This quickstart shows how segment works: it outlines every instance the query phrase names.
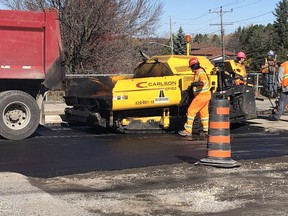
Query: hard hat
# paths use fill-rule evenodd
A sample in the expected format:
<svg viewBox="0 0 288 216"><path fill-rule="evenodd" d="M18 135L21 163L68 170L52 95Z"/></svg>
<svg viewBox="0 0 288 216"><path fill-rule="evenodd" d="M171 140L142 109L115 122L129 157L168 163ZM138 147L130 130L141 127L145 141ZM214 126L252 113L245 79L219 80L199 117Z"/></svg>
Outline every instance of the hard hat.
<svg viewBox="0 0 288 216"><path fill-rule="evenodd" d="M246 56L244 52L238 52L236 56L238 58L246 58Z"/></svg>
<svg viewBox="0 0 288 216"><path fill-rule="evenodd" d="M189 67L190 67L195 64L199 63L198 59L196 57L192 57L189 61Z"/></svg>
<svg viewBox="0 0 288 216"><path fill-rule="evenodd" d="M269 56L274 56L274 52L271 50L266 54Z"/></svg>

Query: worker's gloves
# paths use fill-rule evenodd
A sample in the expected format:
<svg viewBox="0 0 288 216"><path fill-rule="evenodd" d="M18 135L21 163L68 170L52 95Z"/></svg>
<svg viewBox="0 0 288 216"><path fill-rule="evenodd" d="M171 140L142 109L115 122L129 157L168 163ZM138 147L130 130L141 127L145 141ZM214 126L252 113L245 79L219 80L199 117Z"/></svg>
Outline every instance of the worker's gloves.
<svg viewBox="0 0 288 216"><path fill-rule="evenodd" d="M195 82L191 83L191 86L197 87L202 86L204 85L202 81L198 81L200 82Z"/></svg>

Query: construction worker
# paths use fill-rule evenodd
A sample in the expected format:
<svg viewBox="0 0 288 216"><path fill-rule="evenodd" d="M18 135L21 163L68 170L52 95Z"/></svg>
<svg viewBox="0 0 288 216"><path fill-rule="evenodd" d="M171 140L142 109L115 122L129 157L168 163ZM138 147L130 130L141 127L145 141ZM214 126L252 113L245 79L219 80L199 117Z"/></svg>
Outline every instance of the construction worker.
<svg viewBox="0 0 288 216"><path fill-rule="evenodd" d="M278 87L280 88L281 92L277 109L274 114L270 115L268 119L272 121L278 121L285 110L285 106L286 108L288 104L288 61L287 61L283 63L282 63L278 70L278 77L277 75Z"/></svg>
<svg viewBox="0 0 288 216"><path fill-rule="evenodd" d="M235 62L236 68L235 66L234 72L235 84L238 85L242 85L246 84L247 76L246 69L244 63L244 62L246 58L246 54L243 52L238 52L236 56Z"/></svg>
<svg viewBox="0 0 288 216"><path fill-rule="evenodd" d="M262 65L261 70L262 73L264 78L263 80L263 84L264 90L263 94L268 97L276 97L277 95L277 71L278 67L275 53L271 50L267 53L267 55L264 65Z"/></svg>
<svg viewBox="0 0 288 216"><path fill-rule="evenodd" d="M196 57L192 57L189 61L189 66L194 73L194 76L193 81L191 84L193 91L194 98L193 99L187 111L187 120L185 124L184 125L184 130L178 132L179 135L192 137L192 133L193 123L197 113L199 113L200 118L202 125L204 134L208 134L208 128L209 114L208 110L209 104L210 98L211 100L210 84L209 80L204 68L201 67L199 61Z"/></svg>

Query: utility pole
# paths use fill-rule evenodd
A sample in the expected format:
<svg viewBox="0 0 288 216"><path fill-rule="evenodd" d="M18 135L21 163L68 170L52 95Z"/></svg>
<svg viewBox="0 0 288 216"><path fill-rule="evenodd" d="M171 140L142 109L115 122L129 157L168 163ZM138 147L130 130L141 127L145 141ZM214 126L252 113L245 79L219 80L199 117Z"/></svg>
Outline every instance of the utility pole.
<svg viewBox="0 0 288 216"><path fill-rule="evenodd" d="M223 11L222 6L221 6L219 11L213 11L209 10L209 13L216 13L220 15L220 24L219 23L217 24L209 24L212 25L219 25L221 26L221 31L220 29L221 35L221 51L223 63L225 60L225 50L224 33L224 27L222 26L227 25L233 25L233 23L223 23L223 17L224 13L233 12L233 9L232 9L229 11Z"/></svg>
<svg viewBox="0 0 288 216"><path fill-rule="evenodd" d="M173 38L172 27L172 20L170 15L170 40L171 54L172 56L174 53Z"/></svg>

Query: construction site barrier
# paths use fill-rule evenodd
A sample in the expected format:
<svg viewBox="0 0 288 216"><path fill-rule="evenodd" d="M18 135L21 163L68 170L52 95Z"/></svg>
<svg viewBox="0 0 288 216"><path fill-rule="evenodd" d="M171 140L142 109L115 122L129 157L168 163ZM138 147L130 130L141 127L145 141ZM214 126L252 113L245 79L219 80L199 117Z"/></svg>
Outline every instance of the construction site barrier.
<svg viewBox="0 0 288 216"><path fill-rule="evenodd" d="M229 99L223 99L213 98L210 103L209 108L209 125L207 145L207 157L202 159L195 164L211 165L212 166L228 168L237 167L241 165L235 161L231 159L231 153L230 132L230 128L229 111L230 113L229 104Z"/></svg>

